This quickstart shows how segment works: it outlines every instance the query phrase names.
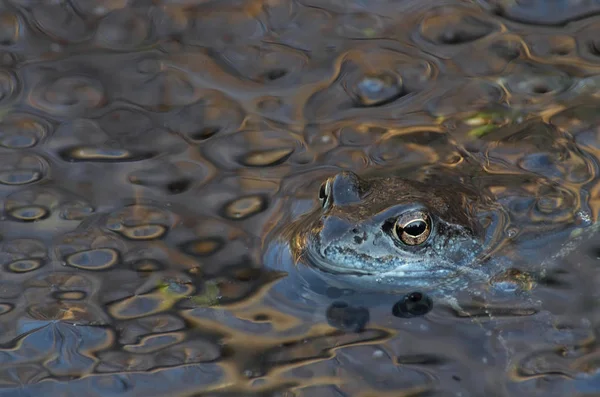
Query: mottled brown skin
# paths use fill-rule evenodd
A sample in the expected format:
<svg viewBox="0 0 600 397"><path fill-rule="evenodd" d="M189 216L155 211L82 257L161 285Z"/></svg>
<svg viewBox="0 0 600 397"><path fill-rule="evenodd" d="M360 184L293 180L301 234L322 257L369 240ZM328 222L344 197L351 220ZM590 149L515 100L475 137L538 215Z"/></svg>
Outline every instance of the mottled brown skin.
<svg viewBox="0 0 600 397"><path fill-rule="evenodd" d="M359 179L360 201L345 205L334 205L326 216L338 216L353 222L360 222L396 205L404 203L419 203L426 207L433 213L451 223L462 225L472 230L476 229L477 225L469 214L465 207L468 200L466 195L471 195L472 199L476 197L472 192L464 188L460 188L456 185L444 185L407 180L395 177L386 177L367 180Z"/></svg>

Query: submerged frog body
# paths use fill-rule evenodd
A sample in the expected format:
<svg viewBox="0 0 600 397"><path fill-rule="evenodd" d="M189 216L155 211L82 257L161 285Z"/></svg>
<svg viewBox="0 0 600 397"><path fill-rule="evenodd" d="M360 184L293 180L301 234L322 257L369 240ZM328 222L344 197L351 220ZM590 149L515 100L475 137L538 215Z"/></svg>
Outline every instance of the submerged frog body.
<svg viewBox="0 0 600 397"><path fill-rule="evenodd" d="M486 244L485 230L480 226L478 219L479 196L457 184L424 183L395 177L383 177L363 179L351 172L342 172L323 182L318 193L321 207L292 224L284 234L289 239L292 256L297 266L309 266L333 279L376 289L387 288L397 289L435 287L448 282L468 273L470 277L482 272L476 259L484 255Z"/></svg>

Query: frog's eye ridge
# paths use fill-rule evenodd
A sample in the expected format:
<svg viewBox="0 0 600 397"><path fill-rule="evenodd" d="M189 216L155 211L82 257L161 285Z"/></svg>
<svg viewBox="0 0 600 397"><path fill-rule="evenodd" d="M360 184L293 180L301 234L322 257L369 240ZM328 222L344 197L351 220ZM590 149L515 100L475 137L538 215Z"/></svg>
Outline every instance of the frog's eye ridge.
<svg viewBox="0 0 600 397"><path fill-rule="evenodd" d="M400 216L396 221L392 230L393 236L404 244L414 246L423 244L429 238L431 231L431 217L424 211L418 210L420 211L411 211Z"/></svg>
<svg viewBox="0 0 600 397"><path fill-rule="evenodd" d="M326 210L331 206L332 197L331 192L332 179L328 178L325 182L322 183L319 190L319 195L318 193L319 200L323 209Z"/></svg>

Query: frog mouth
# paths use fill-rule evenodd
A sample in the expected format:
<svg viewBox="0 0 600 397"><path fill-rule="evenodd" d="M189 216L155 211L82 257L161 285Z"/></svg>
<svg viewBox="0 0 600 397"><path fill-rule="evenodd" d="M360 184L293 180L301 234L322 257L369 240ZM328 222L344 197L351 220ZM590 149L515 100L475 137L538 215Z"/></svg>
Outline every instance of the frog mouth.
<svg viewBox="0 0 600 397"><path fill-rule="evenodd" d="M384 278L407 279L447 279L457 277L461 273L457 270L439 266L435 268L417 269L411 269L407 266L403 269L396 265L389 265L385 266L385 262L389 262L390 259L367 257L365 262L377 263L383 266L378 268L364 269L346 266L339 263L347 261L335 261L325 256L318 247L309 247L305 249L303 257L311 266L315 267L324 272L335 275L358 276L371 276Z"/></svg>

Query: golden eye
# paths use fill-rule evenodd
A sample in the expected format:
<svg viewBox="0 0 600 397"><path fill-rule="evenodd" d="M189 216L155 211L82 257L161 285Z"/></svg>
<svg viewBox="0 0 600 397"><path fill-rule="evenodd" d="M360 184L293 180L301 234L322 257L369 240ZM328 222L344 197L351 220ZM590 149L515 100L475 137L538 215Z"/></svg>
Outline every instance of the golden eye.
<svg viewBox="0 0 600 397"><path fill-rule="evenodd" d="M422 211L412 211L401 216L397 219L392 230L395 238L408 245L419 245L425 242L431 234L431 220L428 214Z"/></svg>
<svg viewBox="0 0 600 397"><path fill-rule="evenodd" d="M325 210L329 208L331 204L331 188L332 180L333 179L329 178L321 185L319 192L319 200L323 209Z"/></svg>

